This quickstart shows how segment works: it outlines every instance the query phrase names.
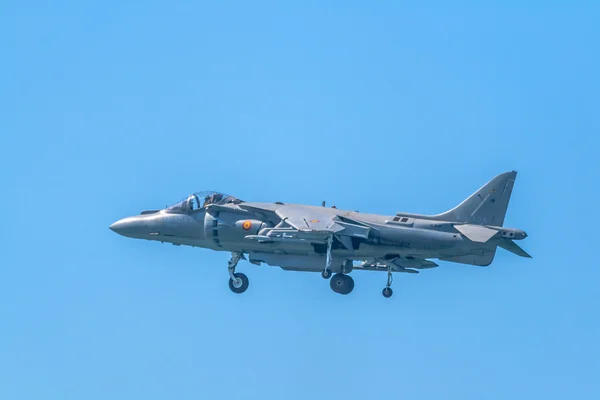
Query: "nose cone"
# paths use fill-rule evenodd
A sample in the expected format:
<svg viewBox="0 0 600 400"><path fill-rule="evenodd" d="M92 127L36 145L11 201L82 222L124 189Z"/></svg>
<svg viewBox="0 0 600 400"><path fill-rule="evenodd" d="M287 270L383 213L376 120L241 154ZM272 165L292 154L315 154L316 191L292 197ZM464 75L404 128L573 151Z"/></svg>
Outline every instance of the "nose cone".
<svg viewBox="0 0 600 400"><path fill-rule="evenodd" d="M144 234L146 229L144 222L137 217L128 217L115 222L109 226L111 230L123 236L130 237L138 237Z"/></svg>
<svg viewBox="0 0 600 400"><path fill-rule="evenodd" d="M110 225L109 227L112 231L120 234L125 228L127 224L123 221L125 220L119 220Z"/></svg>

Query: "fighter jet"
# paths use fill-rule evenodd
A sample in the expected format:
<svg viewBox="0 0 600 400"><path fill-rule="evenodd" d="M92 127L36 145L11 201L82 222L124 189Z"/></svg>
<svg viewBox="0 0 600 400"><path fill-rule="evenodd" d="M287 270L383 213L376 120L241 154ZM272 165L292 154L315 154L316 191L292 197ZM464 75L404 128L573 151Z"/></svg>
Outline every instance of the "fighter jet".
<svg viewBox="0 0 600 400"><path fill-rule="evenodd" d="M322 277L330 280L330 287L335 293L346 295L353 291L354 281L350 275L354 270L387 272L387 282L381 294L387 298L392 296L392 273L397 272L417 274L420 270L439 267L432 259L477 266L487 266L492 263L498 246L521 257L532 257L514 242L526 238L527 234L522 230L502 227L517 173L513 171L498 175L454 208L438 215L424 215L399 212L391 216L378 215L327 207L324 201L320 206L289 204L278 202L249 202L218 192L196 192L179 202L164 209L142 211L140 215L124 218L110 225L110 230L127 237L203 248L232 253L228 265L230 291L241 294L249 288L249 281L246 275L236 271L239 261L243 259L253 264L276 266L288 271L320 272Z"/></svg>

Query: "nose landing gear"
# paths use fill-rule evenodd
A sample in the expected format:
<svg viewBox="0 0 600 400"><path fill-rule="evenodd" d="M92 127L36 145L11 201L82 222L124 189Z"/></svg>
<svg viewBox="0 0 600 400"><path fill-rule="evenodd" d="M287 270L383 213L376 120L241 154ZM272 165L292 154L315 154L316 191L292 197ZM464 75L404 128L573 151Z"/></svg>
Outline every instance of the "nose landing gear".
<svg viewBox="0 0 600 400"><path fill-rule="evenodd" d="M240 294L246 291L249 285L249 280L245 274L241 273L234 273L232 278L229 279L229 287L231 291L237 294Z"/></svg>
<svg viewBox="0 0 600 400"><path fill-rule="evenodd" d="M249 280L245 274L241 273L236 273L235 269L239 261L239 260L243 258L243 253L232 253L231 259L228 263L228 270L230 278L229 281L229 287L231 291L237 294L240 294L246 291L249 285Z"/></svg>

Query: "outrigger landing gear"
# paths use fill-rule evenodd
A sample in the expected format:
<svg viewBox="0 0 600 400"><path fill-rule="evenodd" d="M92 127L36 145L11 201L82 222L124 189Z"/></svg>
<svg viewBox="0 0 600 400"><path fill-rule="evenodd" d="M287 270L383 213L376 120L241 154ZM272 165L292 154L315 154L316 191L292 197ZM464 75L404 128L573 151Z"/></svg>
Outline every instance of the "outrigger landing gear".
<svg viewBox="0 0 600 400"><path fill-rule="evenodd" d="M246 275L242 273L236 273L235 270L239 260L243 258L243 254L241 253L233 252L231 258L228 263L228 270L230 278L229 281L229 287L232 292L239 294L245 292L249 285L249 281Z"/></svg>
<svg viewBox="0 0 600 400"><path fill-rule="evenodd" d="M332 273L331 270L327 269L326 269L322 271L321 275L324 279L328 279L331 278Z"/></svg>
<svg viewBox="0 0 600 400"><path fill-rule="evenodd" d="M385 288L383 289L382 293L385 298L389 298L393 295L393 290L391 289L391 285L393 281L392 275L391 268L392 267L388 266L387 275L388 273L387 283Z"/></svg>

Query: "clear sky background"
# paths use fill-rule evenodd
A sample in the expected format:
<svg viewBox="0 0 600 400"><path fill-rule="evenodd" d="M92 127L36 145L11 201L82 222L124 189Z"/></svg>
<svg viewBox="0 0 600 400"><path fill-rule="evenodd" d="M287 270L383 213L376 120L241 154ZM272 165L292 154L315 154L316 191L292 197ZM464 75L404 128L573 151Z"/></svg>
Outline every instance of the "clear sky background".
<svg viewBox="0 0 600 400"><path fill-rule="evenodd" d="M503 2L482 6L428 2L416 7L393 1L217 2L7 1L0 8L0 399L531 399L600 399L599 242L600 8L593 3ZM526 230L530 236L520 244L535 257L529 261L500 249L491 268L480 268L448 263L417 275L396 274L392 299L381 297L386 274L355 271L356 290L349 296L336 295L318 274L285 272L277 268L241 263L239 269L250 277L250 289L240 297L228 291L227 254L123 238L107 229L114 220L174 202L197 190L221 190L246 200L336 204L340 208L387 214L398 212L437 213L454 206L498 173L514 169L519 172L505 225Z"/></svg>

